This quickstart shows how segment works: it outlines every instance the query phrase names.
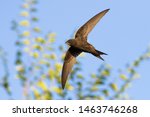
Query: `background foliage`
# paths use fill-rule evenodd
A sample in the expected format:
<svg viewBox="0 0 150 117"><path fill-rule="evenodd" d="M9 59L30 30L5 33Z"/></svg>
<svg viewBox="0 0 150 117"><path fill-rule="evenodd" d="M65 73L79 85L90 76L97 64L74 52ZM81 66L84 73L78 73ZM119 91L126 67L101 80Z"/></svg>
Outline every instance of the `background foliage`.
<svg viewBox="0 0 150 117"><path fill-rule="evenodd" d="M133 62L125 65L124 69L119 69L117 74L114 77L113 70L113 66L106 64L102 64L95 73L87 73L89 74L88 78L82 75L82 68L83 68L79 58L70 77L65 90L62 90L61 87L60 78L63 60L65 55L64 45L54 46L56 42L55 43L56 37L56 33L51 32L44 34L42 30L38 25L39 18L36 16L38 12L36 5L38 4L38 0L23 0L21 6L20 19L16 21L12 21L12 30L16 33L17 37L16 46L16 60L14 66L16 70L16 76L14 79L19 81L21 85L22 93L25 99L129 99L130 97L126 94L126 90L131 84L133 80L139 78L139 74L137 72L138 67L140 66L141 62L148 60L150 57L150 49L146 49L146 51ZM7 53L0 47L0 59L3 66L4 72L3 76L0 79L0 86L4 88L7 94L11 97L12 93L12 89L9 82L10 78L9 71L7 63ZM80 58L84 58L84 55L81 55ZM70 94L69 89L71 92Z"/></svg>

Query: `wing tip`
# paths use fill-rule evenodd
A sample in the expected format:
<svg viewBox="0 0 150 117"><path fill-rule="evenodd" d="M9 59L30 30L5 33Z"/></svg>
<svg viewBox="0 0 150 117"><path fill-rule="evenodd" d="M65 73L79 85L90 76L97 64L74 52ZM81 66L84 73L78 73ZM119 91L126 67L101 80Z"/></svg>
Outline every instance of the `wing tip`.
<svg viewBox="0 0 150 117"><path fill-rule="evenodd" d="M64 91L65 87L67 79L64 75L62 71L61 82L61 86Z"/></svg>
<svg viewBox="0 0 150 117"><path fill-rule="evenodd" d="M65 84L62 83L62 88L64 91L65 87Z"/></svg>
<svg viewBox="0 0 150 117"><path fill-rule="evenodd" d="M105 10L102 12L106 12L106 13L110 10L109 8Z"/></svg>
<svg viewBox="0 0 150 117"><path fill-rule="evenodd" d="M61 86L63 90L64 90L66 82L66 79L65 81L66 77L65 79L62 72L61 82Z"/></svg>

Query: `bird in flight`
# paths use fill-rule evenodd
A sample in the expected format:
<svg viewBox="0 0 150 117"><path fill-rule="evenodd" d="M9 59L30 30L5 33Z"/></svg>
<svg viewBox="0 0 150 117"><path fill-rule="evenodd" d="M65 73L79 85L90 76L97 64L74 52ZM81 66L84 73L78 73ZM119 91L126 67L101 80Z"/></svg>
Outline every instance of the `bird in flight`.
<svg viewBox="0 0 150 117"><path fill-rule="evenodd" d="M87 39L88 35L95 26L99 21L109 10L110 9L107 9L99 13L93 17L88 21L81 27L79 29L75 35L75 39L71 39L65 42L70 46L70 47L66 53L62 70L61 81L62 87L64 90L65 86L68 76L70 73L74 64L76 63L76 58L80 53L85 52L90 53L95 56L101 59L101 60L105 60L100 56L103 55L107 55L107 54L98 50L94 48L94 46L87 42Z"/></svg>

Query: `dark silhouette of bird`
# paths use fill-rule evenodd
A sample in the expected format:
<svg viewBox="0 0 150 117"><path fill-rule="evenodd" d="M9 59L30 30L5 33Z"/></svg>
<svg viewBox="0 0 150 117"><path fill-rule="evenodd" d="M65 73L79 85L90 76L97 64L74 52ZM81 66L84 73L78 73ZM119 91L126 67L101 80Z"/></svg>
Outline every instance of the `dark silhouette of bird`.
<svg viewBox="0 0 150 117"><path fill-rule="evenodd" d="M109 10L110 9L107 9L99 13L93 17L88 21L80 28L79 29L75 35L75 39L71 39L66 42L70 47L66 53L62 70L62 74L61 78L62 88L64 89L68 76L70 73L74 64L76 63L76 58L80 53L85 52L90 53L95 56L103 60L105 60L100 56L103 55L107 55L107 54L98 50L94 48L94 46L87 42L87 37L88 35L95 26L99 21Z"/></svg>

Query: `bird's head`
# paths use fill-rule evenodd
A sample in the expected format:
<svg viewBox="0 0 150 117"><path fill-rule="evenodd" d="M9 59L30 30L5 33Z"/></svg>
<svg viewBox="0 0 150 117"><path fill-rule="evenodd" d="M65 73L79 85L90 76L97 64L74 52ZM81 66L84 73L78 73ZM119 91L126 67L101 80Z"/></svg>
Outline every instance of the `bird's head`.
<svg viewBox="0 0 150 117"><path fill-rule="evenodd" d="M70 39L64 43L68 44L67 45L71 46L74 40L75 39Z"/></svg>

